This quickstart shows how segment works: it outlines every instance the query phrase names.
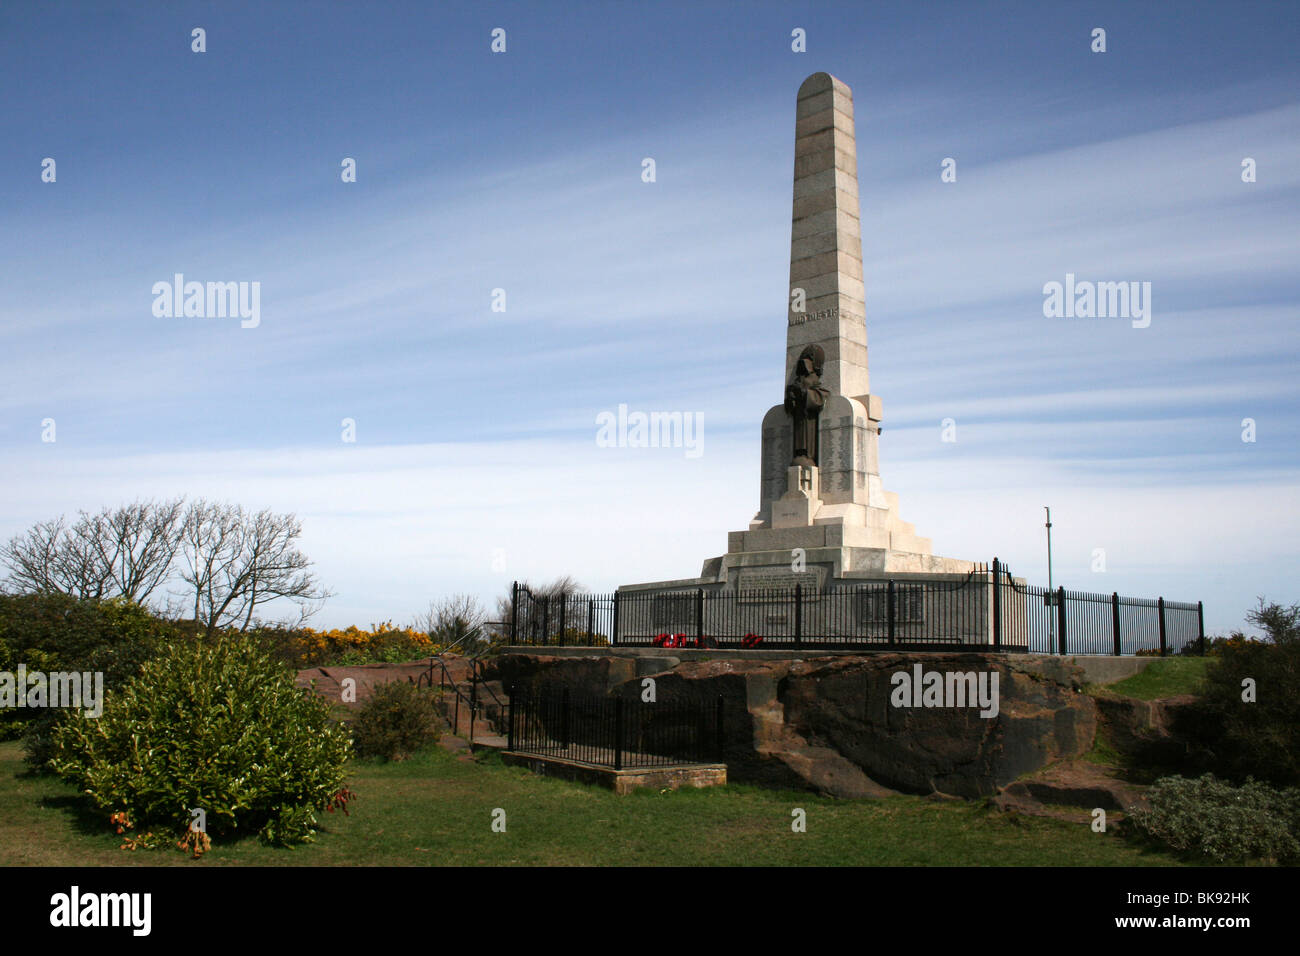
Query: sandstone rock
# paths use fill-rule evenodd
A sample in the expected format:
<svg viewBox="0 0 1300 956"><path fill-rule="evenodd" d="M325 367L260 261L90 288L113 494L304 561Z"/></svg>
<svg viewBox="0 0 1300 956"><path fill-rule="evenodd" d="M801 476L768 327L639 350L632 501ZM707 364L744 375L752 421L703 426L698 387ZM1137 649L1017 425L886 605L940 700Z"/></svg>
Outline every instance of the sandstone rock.
<svg viewBox="0 0 1300 956"><path fill-rule="evenodd" d="M484 662L483 674L487 679L497 681L507 690L517 684L522 686L541 681L556 687L568 686L577 694L602 694L621 683L636 678L636 664L633 659L621 657L555 657L542 654L508 654Z"/></svg>
<svg viewBox="0 0 1300 956"><path fill-rule="evenodd" d="M1100 725L1107 741L1119 752L1136 764L1153 767L1160 766L1178 767L1186 763L1195 746L1191 724L1196 717L1196 698L1190 695L1150 701L1118 696L1104 695L1096 699Z"/></svg>
<svg viewBox="0 0 1300 956"><path fill-rule="evenodd" d="M1112 812L1124 812L1149 805L1144 789L1117 777L1108 769L1081 761L1068 761L1048 768L1037 774L1011 783L995 797L993 803L1001 809L1040 814L1045 806L1065 806L1086 809L1100 808Z"/></svg>
<svg viewBox="0 0 1300 956"><path fill-rule="evenodd" d="M429 667L427 660L405 663L382 663L321 668L310 668L299 671L296 678L296 685L307 690L315 682L316 693L330 702L342 702L342 681L347 678L355 679L356 701L346 703L351 708L360 707L370 696L375 686L395 680L418 681L423 677L426 683Z"/></svg>
<svg viewBox="0 0 1300 956"><path fill-rule="evenodd" d="M893 707L890 702L892 674L913 667L918 655L884 654L811 660L793 666L784 689L786 723L812 743L830 746L882 785L913 793L939 792L968 797L991 795L1001 786L1055 759L1083 753L1092 746L1096 718L1090 699L1075 693L1072 687L1014 666L1007 656L957 653L926 655L921 661L924 671L996 672L999 678L998 714L984 719L975 708ZM1069 680L1071 676L1064 670L1059 678Z"/></svg>
<svg viewBox="0 0 1300 956"><path fill-rule="evenodd" d="M967 653L882 654L778 660L726 659L687 661L654 675L658 700L724 701L725 758L731 780L812 790L840 797L878 796L897 791L925 794L936 792L967 797L992 795L1022 774L1091 749L1097 718L1091 698L1079 693L1080 669L1053 657L1028 663L1011 655ZM892 675L919 662L925 670L998 673L998 715L985 719L973 708L900 708L891 706ZM504 679L560 681L580 694L602 686L631 700L640 698L641 680L624 658L554 658L528 654L506 656L496 666Z"/></svg>

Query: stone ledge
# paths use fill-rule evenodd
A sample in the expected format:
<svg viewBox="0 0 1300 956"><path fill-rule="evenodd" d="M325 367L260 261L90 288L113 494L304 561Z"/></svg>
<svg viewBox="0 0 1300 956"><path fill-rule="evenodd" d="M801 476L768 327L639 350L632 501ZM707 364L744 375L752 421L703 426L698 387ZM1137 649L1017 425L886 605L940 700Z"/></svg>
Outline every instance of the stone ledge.
<svg viewBox="0 0 1300 956"><path fill-rule="evenodd" d="M534 773L584 783L601 785L613 790L618 795L627 795L636 789L646 787L676 789L687 787L699 788L727 784L727 768L725 764L684 764L670 767L615 769L609 767L557 757L505 750L501 754L503 762L509 765L526 767Z"/></svg>

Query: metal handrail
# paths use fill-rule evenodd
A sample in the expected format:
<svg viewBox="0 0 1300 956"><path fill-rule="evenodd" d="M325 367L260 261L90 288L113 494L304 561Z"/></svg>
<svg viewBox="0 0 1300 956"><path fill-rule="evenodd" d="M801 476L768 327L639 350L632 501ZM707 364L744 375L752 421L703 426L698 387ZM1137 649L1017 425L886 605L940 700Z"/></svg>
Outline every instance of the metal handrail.
<svg viewBox="0 0 1300 956"><path fill-rule="evenodd" d="M469 663L471 674L470 696L466 697L450 674L443 656L448 651L444 650L440 654L430 657L429 685L431 689L433 668L435 662L440 669L440 690L445 690L448 684L455 694L456 702L453 719L453 733L458 735L459 727L459 708L461 699L465 700L469 713L470 724L469 731L469 746L473 750L473 727L479 706L478 691L480 682L500 711L507 711L510 705L499 698L483 679L479 669L481 656L465 658Z"/></svg>

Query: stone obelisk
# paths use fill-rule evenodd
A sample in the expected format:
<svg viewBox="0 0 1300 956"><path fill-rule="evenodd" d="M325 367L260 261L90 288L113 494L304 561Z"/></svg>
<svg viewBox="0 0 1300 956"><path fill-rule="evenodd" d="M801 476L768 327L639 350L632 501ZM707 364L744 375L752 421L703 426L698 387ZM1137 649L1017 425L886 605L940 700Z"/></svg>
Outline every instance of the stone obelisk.
<svg viewBox="0 0 1300 956"><path fill-rule="evenodd" d="M817 422L819 455L814 467L792 463L793 423L785 405L773 406L762 422L760 507L748 531L731 533L727 556L705 564L705 574L727 575L729 568L755 568L762 564L788 565L790 550L798 547L826 562L824 579L854 574L949 572L968 569L971 564L932 556L930 543L899 517L897 496L884 489L879 473L878 445L883 406L878 396L870 395L853 98L848 85L826 73L816 73L806 79L797 93L789 286L784 384L790 384L801 356L814 346L824 358L819 384L830 392Z"/></svg>
<svg viewBox="0 0 1300 956"><path fill-rule="evenodd" d="M788 382L799 354L806 345L820 345L825 351L825 368L821 382L834 393L854 398L868 394L867 347L853 102L848 85L826 73L815 73L801 85L797 99L787 344L785 378Z"/></svg>
<svg viewBox="0 0 1300 956"><path fill-rule="evenodd" d="M699 578L626 586L621 590L678 593L683 588L721 587L756 593L765 588L802 586L805 596L850 580L931 578L937 575L966 576L973 564L932 555L931 544L899 517L897 496L885 490L879 474L878 447L883 403L869 392L865 306L853 101L849 86L826 73L815 73L804 81L797 94L789 284L784 381L773 384L774 399L784 391L785 401L770 408L762 422L760 503L748 530L729 533L727 554L706 560Z"/></svg>

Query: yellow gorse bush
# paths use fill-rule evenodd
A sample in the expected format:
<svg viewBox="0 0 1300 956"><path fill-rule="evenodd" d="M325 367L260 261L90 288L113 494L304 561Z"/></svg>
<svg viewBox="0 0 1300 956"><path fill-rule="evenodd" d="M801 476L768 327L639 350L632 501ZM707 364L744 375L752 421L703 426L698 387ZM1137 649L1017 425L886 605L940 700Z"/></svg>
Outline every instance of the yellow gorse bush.
<svg viewBox="0 0 1300 956"><path fill-rule="evenodd" d="M437 653L440 646L425 633L408 628L398 627L390 621L373 626L368 630L353 625L343 629L318 630L306 627L295 629L289 636L289 650L309 664L334 662L345 659L359 661L412 659Z"/></svg>

